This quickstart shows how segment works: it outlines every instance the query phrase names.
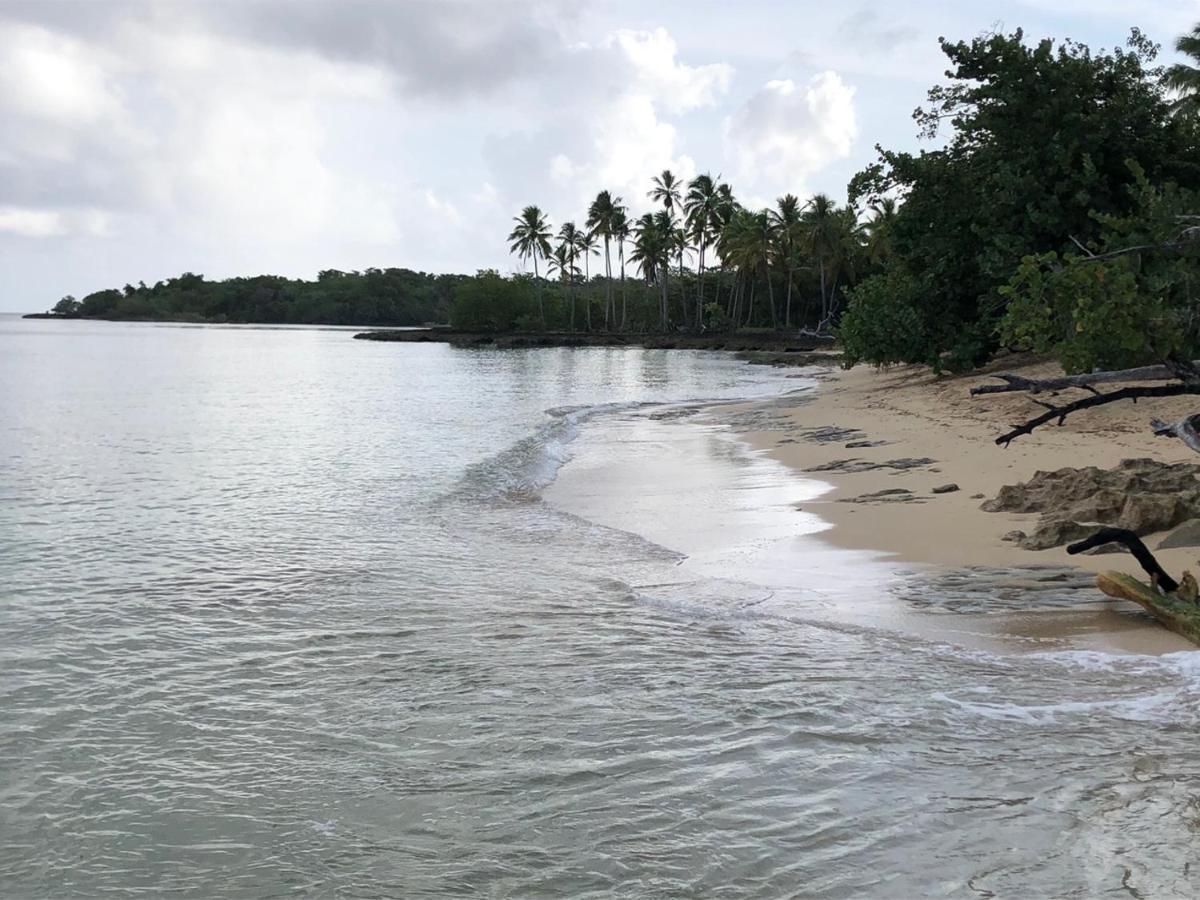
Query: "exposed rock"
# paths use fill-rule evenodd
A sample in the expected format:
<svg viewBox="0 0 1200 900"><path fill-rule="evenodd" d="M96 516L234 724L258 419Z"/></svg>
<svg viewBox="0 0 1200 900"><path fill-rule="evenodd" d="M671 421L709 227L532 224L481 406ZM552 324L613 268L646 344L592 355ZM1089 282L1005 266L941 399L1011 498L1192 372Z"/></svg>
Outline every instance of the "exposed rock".
<svg viewBox="0 0 1200 900"><path fill-rule="evenodd" d="M1019 530L1015 530L1005 533L1001 538L1001 540L1007 542L1020 542L1026 538L1026 532Z"/></svg>
<svg viewBox="0 0 1200 900"><path fill-rule="evenodd" d="M986 494L981 493L977 493L972 495L971 494L971 499L984 499Z"/></svg>
<svg viewBox="0 0 1200 900"><path fill-rule="evenodd" d="M932 488L932 494L943 494L960 491L959 485L952 483L942 485Z"/></svg>
<svg viewBox="0 0 1200 900"><path fill-rule="evenodd" d="M900 471L924 467L935 461L928 458L901 458L879 462L850 458L831 461L831 462L808 468L804 471L812 472L858 473L883 469L892 469Z"/></svg>
<svg viewBox="0 0 1200 900"><path fill-rule="evenodd" d="M850 441L862 442L864 437L862 432L853 428L841 428L834 426L824 426L811 429L806 429L801 433L805 439L816 443L828 443Z"/></svg>
<svg viewBox="0 0 1200 900"><path fill-rule="evenodd" d="M1003 486L996 497L983 503L981 509L995 512L1042 513L1034 533L1013 539L1026 549L1041 550L1084 538L1101 525L1115 525L1143 535L1171 528L1189 519L1200 517L1200 483L1197 479L1197 466L1185 463L1169 464L1147 459L1128 459L1112 470L1064 468L1051 472L1038 471L1027 483Z"/></svg>
<svg viewBox="0 0 1200 900"><path fill-rule="evenodd" d="M910 490L902 488L891 488L864 494L851 498L844 498L839 502L854 503L920 502L925 502Z"/></svg>
<svg viewBox="0 0 1200 900"><path fill-rule="evenodd" d="M1167 549L1189 547L1200 547L1200 520L1192 520L1181 525L1158 543L1157 549Z"/></svg>
<svg viewBox="0 0 1200 900"><path fill-rule="evenodd" d="M845 444L845 449L854 449L878 447L886 445L889 442L880 440L856 440Z"/></svg>

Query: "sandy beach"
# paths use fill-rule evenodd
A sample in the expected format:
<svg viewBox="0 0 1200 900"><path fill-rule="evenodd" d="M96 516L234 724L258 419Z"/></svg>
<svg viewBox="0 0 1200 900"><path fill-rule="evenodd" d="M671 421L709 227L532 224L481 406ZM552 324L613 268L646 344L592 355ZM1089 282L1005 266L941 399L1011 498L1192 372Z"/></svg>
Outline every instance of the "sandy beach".
<svg viewBox="0 0 1200 900"><path fill-rule="evenodd" d="M1015 359L966 376L935 376L923 368L829 370L815 394L758 408L760 424L751 415L745 437L783 463L828 483L831 489L805 507L834 526L822 536L837 546L882 550L902 561L950 566L1071 565L1099 571L1124 562L1111 554L1070 556L1061 547L1031 552L1001 538L1012 530L1033 530L1036 515L984 512L979 506L1005 485L1026 481L1040 470L1090 466L1108 469L1129 458L1149 458L1166 462L1198 462L1196 455L1177 440L1155 437L1147 426L1151 416L1172 420L1195 410L1191 398L1114 404L1072 415L1063 426L1047 425L1003 448L993 442L1006 428L1042 411L1027 395L1018 393L972 397L968 390L977 384L996 383L991 373L1013 371L1034 378L1062 374L1054 364ZM1158 555L1169 570L1196 569L1200 549L1163 550ZM899 488L909 489L917 498L909 502L847 503L868 493ZM853 471L861 463L931 459L907 469L883 468ZM936 495L932 489L952 483L959 489ZM818 429L839 429L838 439L819 439L831 433ZM848 460L847 472L828 469ZM1145 542L1154 549L1160 537L1151 535ZM867 440L877 446L846 447Z"/></svg>

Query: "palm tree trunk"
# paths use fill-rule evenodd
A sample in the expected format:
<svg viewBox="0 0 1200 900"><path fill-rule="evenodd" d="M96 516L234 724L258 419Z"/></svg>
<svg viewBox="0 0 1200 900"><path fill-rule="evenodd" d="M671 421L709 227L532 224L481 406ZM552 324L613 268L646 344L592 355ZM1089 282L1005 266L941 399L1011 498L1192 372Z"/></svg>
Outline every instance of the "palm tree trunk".
<svg viewBox="0 0 1200 900"><path fill-rule="evenodd" d="M785 328L790 330L791 326L790 315L790 310L793 282L793 270L790 266L788 269L788 280L785 305Z"/></svg>
<svg viewBox="0 0 1200 900"><path fill-rule="evenodd" d="M755 279L750 279L750 291L748 305L746 324L748 328L751 324L752 320L754 296L755 294Z"/></svg>
<svg viewBox="0 0 1200 900"><path fill-rule="evenodd" d="M544 311L541 281L538 270L538 255L536 251L533 254L533 261L535 272L535 283L537 287L537 297L539 312L539 317L542 329L544 330L546 324Z"/></svg>
<svg viewBox="0 0 1200 900"><path fill-rule="evenodd" d="M826 281L825 276L825 265L823 253L819 258L820 260L820 279L821 301L822 312L821 313L821 320L824 321L827 313Z"/></svg>
<svg viewBox="0 0 1200 900"><path fill-rule="evenodd" d="M769 263L764 262L764 272L767 283L771 316L772 327L777 330L778 326L777 311L774 303L772 281Z"/></svg>
<svg viewBox="0 0 1200 900"><path fill-rule="evenodd" d="M610 318L610 311L613 306L611 275L610 248L610 238L606 233L604 238L605 254L605 260L606 282L605 290L606 294L605 317L605 331L611 331Z"/></svg>
<svg viewBox="0 0 1200 900"><path fill-rule="evenodd" d="M620 327L621 331L625 331L627 327L627 287L625 273L625 265L623 245L623 240L619 244L619 257L621 277L622 311Z"/></svg>
<svg viewBox="0 0 1200 900"><path fill-rule="evenodd" d="M704 284L703 280L704 274L704 253L705 249L704 240L699 241L698 262L698 291L696 309L696 314L697 330L701 330L703 326L704 295L703 288Z"/></svg>
<svg viewBox="0 0 1200 900"><path fill-rule="evenodd" d="M585 320L586 328L589 333L592 331L591 310L590 298L587 294L586 290L590 280L589 253L585 251L584 257L585 263L585 294L584 298L585 306Z"/></svg>

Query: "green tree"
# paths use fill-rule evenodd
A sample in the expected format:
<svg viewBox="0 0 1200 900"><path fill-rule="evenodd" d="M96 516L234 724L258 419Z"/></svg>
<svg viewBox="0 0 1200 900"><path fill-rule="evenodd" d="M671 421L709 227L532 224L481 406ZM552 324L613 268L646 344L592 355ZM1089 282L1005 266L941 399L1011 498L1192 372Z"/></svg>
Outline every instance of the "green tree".
<svg viewBox="0 0 1200 900"><path fill-rule="evenodd" d="M778 247L778 257L784 264L787 276L784 323L786 328L791 328L791 301L795 268L798 261L798 250L804 238L804 222L802 218L802 208L797 197L791 194L787 194L777 199L775 209L770 211L771 222Z"/></svg>
<svg viewBox="0 0 1200 900"><path fill-rule="evenodd" d="M1179 62L1167 68L1164 79L1165 85L1177 95L1172 102L1172 111L1178 115L1190 118L1200 117L1200 23L1189 32L1176 40L1175 49L1191 59L1192 63Z"/></svg>
<svg viewBox="0 0 1200 900"><path fill-rule="evenodd" d="M510 251L516 253L523 260L532 258L534 270L534 279L537 284L537 297L539 318L543 329L546 325L541 283L538 268L538 258L548 258L551 253L549 241L551 234L549 223L538 206L531 205L524 208L521 214L513 219L516 224L508 238L511 243Z"/></svg>
<svg viewBox="0 0 1200 900"><path fill-rule="evenodd" d="M698 328L703 321L704 309L704 276L706 261L706 248L713 239L718 220L717 212L721 199L717 184L708 173L696 176L689 184L683 204L690 239L697 247L697 271L698 279L696 309L696 320Z"/></svg>
<svg viewBox="0 0 1200 900"><path fill-rule="evenodd" d="M605 287L605 330L609 330L615 318L615 305L613 297L610 246L613 238L617 212L623 205L620 197L613 198L609 191L605 190L599 192L589 208L586 225L592 233L600 236L603 240L606 282Z"/></svg>
<svg viewBox="0 0 1200 900"><path fill-rule="evenodd" d="M667 211L654 214L648 213L640 217L634 227L634 238L630 260L638 265L645 281L652 284L657 283L660 291L659 312L660 328L665 331L669 328L668 300L669 284L669 265L671 250L670 236L672 224Z"/></svg>

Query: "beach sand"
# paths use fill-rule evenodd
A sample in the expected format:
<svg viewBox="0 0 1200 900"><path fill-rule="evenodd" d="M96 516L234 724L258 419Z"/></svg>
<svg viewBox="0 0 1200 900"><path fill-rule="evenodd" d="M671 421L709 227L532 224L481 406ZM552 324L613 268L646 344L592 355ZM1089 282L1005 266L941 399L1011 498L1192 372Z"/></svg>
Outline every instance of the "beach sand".
<svg viewBox="0 0 1200 900"><path fill-rule="evenodd" d="M1001 538L1012 530L1034 531L1037 515L984 512L979 506L1005 485L1026 481L1039 470L1089 466L1111 468L1127 458L1146 457L1167 462L1200 462L1194 453L1177 440L1154 436L1147 425L1151 416L1171 421L1196 410L1193 398L1113 404L1075 414L1063 426L1047 425L1003 448L993 443L998 435L1042 410L1026 395L1019 393L970 397L970 387L990 382L989 373L1015 371L1034 378L1062 374L1056 364L1015 358L967 376L937 377L924 368L829 370L815 392L742 407L728 414L744 439L773 458L828 485L828 490L802 507L833 526L819 536L836 547L881 550L897 563L923 564L932 570L957 571L972 567L1000 570L1037 566L1074 567L1088 572L1115 569L1142 574L1127 553L1069 556L1062 547L1033 552ZM1118 646L1126 651L1159 652L1188 648L1192 645L1134 615L1134 605L1115 602L1106 606L1089 626L1097 646ZM1145 538L1168 572L1200 571L1200 547L1157 551L1158 535ZM880 462L907 458L933 461L904 471L886 468L860 472L811 471L844 460ZM918 496L917 502L856 503L847 501L871 492L906 488ZM815 429L845 429L849 433L832 440L813 439ZM958 491L933 495L933 487L956 483ZM847 442L882 442L879 446L846 448ZM1040 627L1056 630L1053 618L1039 617ZM1071 631L1078 632L1079 620L1068 616Z"/></svg>

